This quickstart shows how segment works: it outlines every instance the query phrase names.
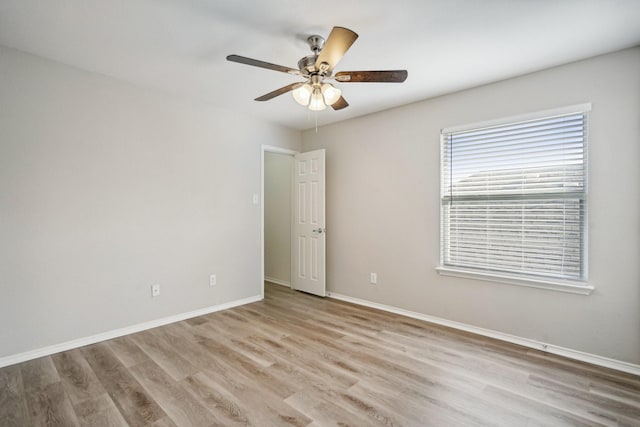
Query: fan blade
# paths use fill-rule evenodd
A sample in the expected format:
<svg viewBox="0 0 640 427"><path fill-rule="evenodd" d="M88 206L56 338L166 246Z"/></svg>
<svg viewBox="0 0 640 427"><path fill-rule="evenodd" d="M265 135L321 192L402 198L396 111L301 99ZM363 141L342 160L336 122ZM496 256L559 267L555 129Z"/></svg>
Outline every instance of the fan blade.
<svg viewBox="0 0 640 427"><path fill-rule="evenodd" d="M331 32L326 41L323 48L320 52L315 64L315 68L320 71L322 63L328 63L328 71L332 71L333 69L358 37L358 34L346 28L340 27L334 27Z"/></svg>
<svg viewBox="0 0 640 427"><path fill-rule="evenodd" d="M342 97L340 97L335 103L331 105L334 110L340 110L349 106L349 105L346 100Z"/></svg>
<svg viewBox="0 0 640 427"><path fill-rule="evenodd" d="M336 73L335 80L341 82L372 82L395 83L400 83L405 81L408 75L407 70L389 70L387 71L345 71Z"/></svg>
<svg viewBox="0 0 640 427"><path fill-rule="evenodd" d="M300 86L302 86L304 83L297 82L299 83L294 83L283 87L266 94L257 98L254 99L257 101L266 101L293 90Z"/></svg>
<svg viewBox="0 0 640 427"><path fill-rule="evenodd" d="M229 55L225 58L229 61L258 67L272 70L292 74L297 75L301 74L299 70L284 66L274 64L258 60L237 55Z"/></svg>

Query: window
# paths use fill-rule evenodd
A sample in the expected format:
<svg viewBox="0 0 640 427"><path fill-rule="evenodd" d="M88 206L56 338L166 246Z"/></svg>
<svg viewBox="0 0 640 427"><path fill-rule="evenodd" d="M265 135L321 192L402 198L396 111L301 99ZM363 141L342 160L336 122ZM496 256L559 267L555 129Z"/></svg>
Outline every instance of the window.
<svg viewBox="0 0 640 427"><path fill-rule="evenodd" d="M513 283L585 293L580 288L591 290L586 284L586 130L588 105L496 123L442 130L441 152L441 273L491 279Z"/></svg>

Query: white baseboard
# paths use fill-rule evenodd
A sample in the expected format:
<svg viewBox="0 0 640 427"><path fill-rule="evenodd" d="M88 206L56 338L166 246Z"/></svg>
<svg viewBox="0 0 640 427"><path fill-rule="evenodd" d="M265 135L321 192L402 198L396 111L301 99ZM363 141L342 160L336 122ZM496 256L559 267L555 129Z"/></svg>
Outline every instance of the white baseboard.
<svg viewBox="0 0 640 427"><path fill-rule="evenodd" d="M262 300L262 297L258 295L196 310L130 326L106 332L53 345L9 356L0 357L0 368L30 360L104 341L139 332L161 326L195 317L204 315L255 302Z"/></svg>
<svg viewBox="0 0 640 427"><path fill-rule="evenodd" d="M288 287L289 289L291 286L290 282L285 281L278 279L266 276L264 278L265 281L276 284Z"/></svg>
<svg viewBox="0 0 640 427"><path fill-rule="evenodd" d="M361 299L330 292L327 296L335 299L385 311L468 332L516 344L592 364L636 375L640 375L640 365L630 363L554 345L478 327L406 310Z"/></svg>

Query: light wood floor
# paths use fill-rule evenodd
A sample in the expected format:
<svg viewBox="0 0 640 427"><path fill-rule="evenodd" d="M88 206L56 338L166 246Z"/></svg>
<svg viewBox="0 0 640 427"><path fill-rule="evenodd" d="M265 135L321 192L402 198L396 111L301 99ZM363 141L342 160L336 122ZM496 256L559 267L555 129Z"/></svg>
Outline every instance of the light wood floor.
<svg viewBox="0 0 640 427"><path fill-rule="evenodd" d="M162 426L252 425L257 426L383 425L422 426L592 426L607 425L640 426L640 378L384 312L294 292L278 285L267 285L264 301L0 369L0 426L78 425L97 426L145 425Z"/></svg>

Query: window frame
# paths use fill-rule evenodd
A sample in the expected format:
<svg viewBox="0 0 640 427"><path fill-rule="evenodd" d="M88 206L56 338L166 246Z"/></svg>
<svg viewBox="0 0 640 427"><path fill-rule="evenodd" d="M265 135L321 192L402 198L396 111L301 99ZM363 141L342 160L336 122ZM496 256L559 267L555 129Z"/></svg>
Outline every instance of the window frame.
<svg viewBox="0 0 640 427"><path fill-rule="evenodd" d="M440 275L467 278L500 283L530 287L587 295L591 294L595 288L588 283L588 253L589 241L588 237L589 187L589 135L591 103L580 104L491 120L444 128L440 132L440 168L439 215L440 221L439 256L439 265L435 268ZM573 280L513 273L490 271L486 271L478 269L449 266L444 265L444 231L443 186L444 174L442 169L444 162L444 149L446 142L446 135L453 133L491 127L500 126L570 114L573 113L585 114L584 156L584 201L585 205L582 235L584 246L582 252L582 260L584 271L584 280Z"/></svg>

